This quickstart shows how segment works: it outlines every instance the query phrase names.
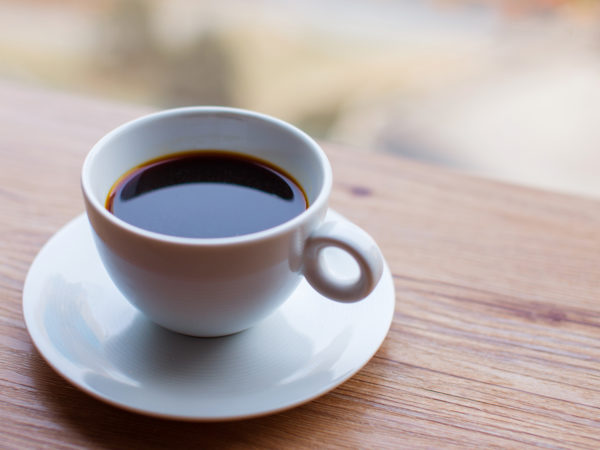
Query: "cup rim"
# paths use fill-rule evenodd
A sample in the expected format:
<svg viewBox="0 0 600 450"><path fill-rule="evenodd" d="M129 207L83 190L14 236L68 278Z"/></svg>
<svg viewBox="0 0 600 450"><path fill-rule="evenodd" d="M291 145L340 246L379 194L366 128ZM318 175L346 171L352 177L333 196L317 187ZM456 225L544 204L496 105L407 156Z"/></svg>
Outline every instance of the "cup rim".
<svg viewBox="0 0 600 450"><path fill-rule="evenodd" d="M163 110L145 115L124 123L110 131L97 141L85 157L81 173L81 187L88 204L106 221L115 226L137 236L159 242L192 246L218 246L248 243L285 234L296 228L311 216L327 207L327 203L332 184L332 171L330 163L325 153L316 141L300 129L282 120L269 115L245 109L219 106L190 106ZM302 212L288 221L267 229L251 233L235 236L211 238L185 237L170 235L147 230L124 221L108 211L92 192L90 177L94 158L98 155L109 141L119 134L127 132L129 128L151 121L167 117L191 115L230 114L242 117L252 117L275 125L298 137L315 152L319 159L323 169L323 180L321 189L313 202Z"/></svg>

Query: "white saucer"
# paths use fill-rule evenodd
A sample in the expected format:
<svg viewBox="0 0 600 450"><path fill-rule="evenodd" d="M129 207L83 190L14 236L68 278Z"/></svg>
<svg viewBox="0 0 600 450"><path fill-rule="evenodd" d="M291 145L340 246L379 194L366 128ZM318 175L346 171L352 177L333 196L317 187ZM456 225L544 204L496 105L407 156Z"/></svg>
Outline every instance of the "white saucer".
<svg viewBox="0 0 600 450"><path fill-rule="evenodd" d="M304 281L282 307L254 328L228 337L203 339L174 334L150 322L126 301L109 279L96 253L87 218L81 214L49 240L37 256L28 273L23 294L23 308L26 325L36 347L49 364L70 382L96 398L132 411L167 418L208 421L248 418L284 410L311 400L331 390L349 378L368 362L384 340L392 320L395 302L393 281L388 266L376 290L365 300L352 304L341 304L323 298ZM355 263L344 254L331 252L327 257L338 273L353 271ZM328 217L334 220L347 220L331 211Z"/></svg>

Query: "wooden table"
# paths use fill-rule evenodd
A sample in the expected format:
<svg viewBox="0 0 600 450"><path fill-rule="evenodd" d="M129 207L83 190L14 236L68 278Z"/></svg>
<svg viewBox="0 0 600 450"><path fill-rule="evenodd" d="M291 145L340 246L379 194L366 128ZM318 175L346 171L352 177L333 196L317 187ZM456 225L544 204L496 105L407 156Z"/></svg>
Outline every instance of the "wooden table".
<svg viewBox="0 0 600 450"><path fill-rule="evenodd" d="M392 329L378 353L357 375L327 395L295 409L267 417L232 423L183 423L135 415L102 403L75 389L52 370L35 350L24 325L21 307L23 285L29 265L44 242L64 224L83 210L78 175L85 155L94 142L112 128L143 113L142 108L0 83L0 448L63 447L145 448L162 447L283 447L430 448L470 446L600 448L600 203L596 200L556 194L484 180L388 156L325 144L336 178L331 206L370 232L379 243L394 275L397 303Z"/></svg>

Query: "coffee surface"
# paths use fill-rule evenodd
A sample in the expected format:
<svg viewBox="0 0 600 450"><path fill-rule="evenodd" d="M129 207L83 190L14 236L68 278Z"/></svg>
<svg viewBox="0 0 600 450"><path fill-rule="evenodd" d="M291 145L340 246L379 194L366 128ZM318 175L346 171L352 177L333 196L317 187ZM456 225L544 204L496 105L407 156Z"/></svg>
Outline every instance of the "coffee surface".
<svg viewBox="0 0 600 450"><path fill-rule="evenodd" d="M308 207L306 197L300 186L291 177L281 170L262 161L242 155L220 151L191 151L170 155L150 161L131 170L122 176L110 190L106 203L107 209L126 222L144 229L164 234L182 237L211 238L236 236L264 230L281 224L298 215Z"/></svg>

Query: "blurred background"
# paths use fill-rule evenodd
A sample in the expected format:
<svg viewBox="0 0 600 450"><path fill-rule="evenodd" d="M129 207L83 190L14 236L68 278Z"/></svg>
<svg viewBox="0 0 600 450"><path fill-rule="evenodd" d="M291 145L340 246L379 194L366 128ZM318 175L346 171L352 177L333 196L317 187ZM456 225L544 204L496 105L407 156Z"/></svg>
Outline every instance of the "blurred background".
<svg viewBox="0 0 600 450"><path fill-rule="evenodd" d="M336 142L367 152L386 152L513 182L566 192L600 196L600 0L591 0L167 0L0 0L0 78L119 101L162 107L198 104L228 105L261 111L290 121L320 140Z"/></svg>

